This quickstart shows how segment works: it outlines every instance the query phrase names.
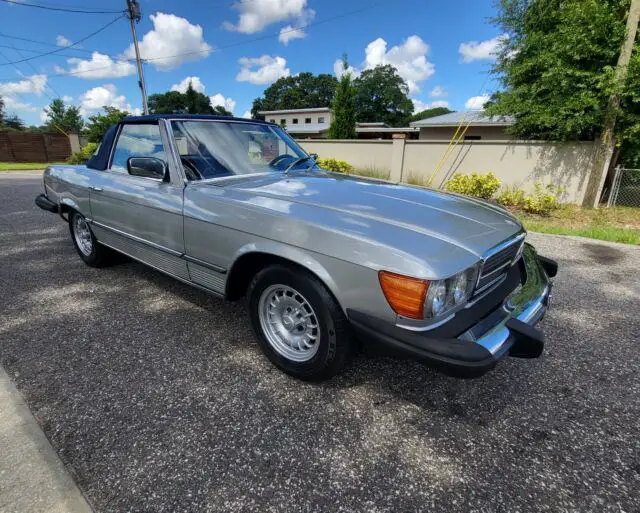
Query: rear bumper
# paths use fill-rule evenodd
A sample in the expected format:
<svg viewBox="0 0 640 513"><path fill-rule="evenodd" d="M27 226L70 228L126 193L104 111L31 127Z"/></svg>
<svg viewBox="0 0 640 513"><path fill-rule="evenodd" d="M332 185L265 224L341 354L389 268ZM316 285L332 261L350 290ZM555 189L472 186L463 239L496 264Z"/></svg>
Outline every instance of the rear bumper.
<svg viewBox="0 0 640 513"><path fill-rule="evenodd" d="M35 202L38 207L44 210L54 213L58 213L59 209L57 204L48 199L48 197L44 194L40 194L35 198Z"/></svg>
<svg viewBox="0 0 640 513"><path fill-rule="evenodd" d="M500 305L455 337L440 337L429 331L411 331L356 311L347 311L353 330L367 346L372 342L377 346L381 346L391 353L422 361L449 374L462 377L477 377L493 369L498 361L507 354L518 357L533 358L540 356L544 346L544 335L534 327L544 316L549 305L552 287L546 268L554 275L558 265L548 259L540 259L533 248L527 245L520 265L522 278L518 287L503 299Z"/></svg>

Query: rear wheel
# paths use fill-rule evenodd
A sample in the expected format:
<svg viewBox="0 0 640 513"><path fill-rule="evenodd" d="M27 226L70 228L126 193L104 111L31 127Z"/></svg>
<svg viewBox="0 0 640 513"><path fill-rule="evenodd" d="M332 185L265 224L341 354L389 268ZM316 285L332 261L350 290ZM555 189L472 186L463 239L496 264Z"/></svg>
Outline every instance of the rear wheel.
<svg viewBox="0 0 640 513"><path fill-rule="evenodd" d="M118 259L118 254L112 250L98 243L85 217L76 211L70 213L69 220L69 227L73 243L79 255L87 265L94 267L102 267L114 264Z"/></svg>
<svg viewBox="0 0 640 513"><path fill-rule="evenodd" d="M248 287L248 306L252 325L262 349L270 360L283 371L304 380L321 380L333 376L343 368L351 351L352 342L347 321L340 307L321 281L306 271L282 265L272 265L258 272Z"/></svg>

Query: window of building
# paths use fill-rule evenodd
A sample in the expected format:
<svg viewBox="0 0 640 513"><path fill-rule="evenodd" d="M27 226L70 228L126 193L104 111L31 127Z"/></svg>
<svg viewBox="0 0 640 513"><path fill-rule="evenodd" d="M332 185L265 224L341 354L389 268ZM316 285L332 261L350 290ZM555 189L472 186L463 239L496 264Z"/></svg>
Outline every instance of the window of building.
<svg viewBox="0 0 640 513"><path fill-rule="evenodd" d="M286 120L287 119L284 118L280 119L280 124L281 126L285 126L286 124Z"/></svg>
<svg viewBox="0 0 640 513"><path fill-rule="evenodd" d="M292 121L293 124L298 124L298 119L296 118L295 117Z"/></svg>
<svg viewBox="0 0 640 513"><path fill-rule="evenodd" d="M465 137L464 135L464 140L471 140L469 141L476 140L481 140L482 138L481 136L477 135L466 135Z"/></svg>
<svg viewBox="0 0 640 513"><path fill-rule="evenodd" d="M311 118L305 118L305 124L310 124L311 122Z"/></svg>
<svg viewBox="0 0 640 513"><path fill-rule="evenodd" d="M325 117L318 117L318 123L324 123L325 121Z"/></svg>
<svg viewBox="0 0 640 513"><path fill-rule="evenodd" d="M276 120L275 119L271 119L270 122L275 124Z"/></svg>

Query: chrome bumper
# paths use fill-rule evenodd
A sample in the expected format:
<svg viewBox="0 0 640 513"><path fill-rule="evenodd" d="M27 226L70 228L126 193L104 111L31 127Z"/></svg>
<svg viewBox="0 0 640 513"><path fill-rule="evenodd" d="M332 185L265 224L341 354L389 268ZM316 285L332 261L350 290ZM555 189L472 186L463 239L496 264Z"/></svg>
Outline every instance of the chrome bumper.
<svg viewBox="0 0 640 513"><path fill-rule="evenodd" d="M515 319L532 327L536 325L544 316L548 307L551 295L552 284L547 274L543 268L533 247L526 244L523 255L527 278L524 284L519 287L504 301L500 311L496 312L498 320L494 326L482 333L478 333L478 326L474 326L461 335L458 339L474 342L487 350L497 359L510 349L514 341L513 328L508 326L510 320Z"/></svg>

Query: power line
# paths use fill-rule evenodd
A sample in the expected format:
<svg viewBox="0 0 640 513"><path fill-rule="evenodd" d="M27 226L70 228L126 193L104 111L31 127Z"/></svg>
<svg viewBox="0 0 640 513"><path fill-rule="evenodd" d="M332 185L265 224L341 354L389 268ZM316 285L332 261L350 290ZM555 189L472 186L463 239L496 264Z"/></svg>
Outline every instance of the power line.
<svg viewBox="0 0 640 513"><path fill-rule="evenodd" d="M178 57L182 56L209 53L264 40L273 37L279 37L281 33L286 33L313 27L374 8L386 3L386 0L371 4L365 7L350 11L314 22L308 23L286 31L272 33L247 40L241 41L231 44L218 47L211 50L203 50L145 59L141 59L144 63L159 60ZM58 77L78 75L109 68L113 65L106 65L89 69L70 72L56 73L46 74L47 77ZM16 78L2 78L0 81L12 81Z"/></svg>
<svg viewBox="0 0 640 513"><path fill-rule="evenodd" d="M22 1L14 0L0 0L6 3L16 5L54 11L74 13L93 14L111 14L122 13L122 10L115 11L111 10L110 11L104 10L95 10L77 9L51 6L36 4L27 3Z"/></svg>
<svg viewBox="0 0 640 513"><path fill-rule="evenodd" d="M16 61L11 62L3 64L0 64L0 66L11 65L31 60L60 52L66 49L72 49L72 47L85 41L103 31L116 22L125 15L121 14L115 18L108 23L100 27L100 28L81 39L74 42L70 46L61 47L56 50L54 50Z"/></svg>
<svg viewBox="0 0 640 513"><path fill-rule="evenodd" d="M82 53L92 54L96 52L106 55L114 59L123 60L112 54L108 54L108 53L97 50L93 50L82 48L70 48L69 45L65 46L61 46L53 43L26 38L18 36L15 36L0 32L0 37L10 39L18 40L22 41L41 45L51 47L57 48L61 50L66 50L66 49L78 52L84 52ZM35 53L40 53L36 50L33 50L24 48L20 48L20 50ZM54 55L62 55L70 57L76 57L78 56L67 55L58 53Z"/></svg>
<svg viewBox="0 0 640 513"><path fill-rule="evenodd" d="M49 82L47 79L46 87L48 87L57 97L61 98L62 96ZM37 74L39 74L38 70L34 67L30 61L27 61L26 64ZM12 46L12 48L20 57L24 56L18 49ZM46 91L43 91L44 94L52 100L55 99L49 95ZM2 51L0 54L6 59L4 60L10 61ZM20 71L18 67L14 65L14 67L20 74ZM0 45L1 47L6 45Z"/></svg>

